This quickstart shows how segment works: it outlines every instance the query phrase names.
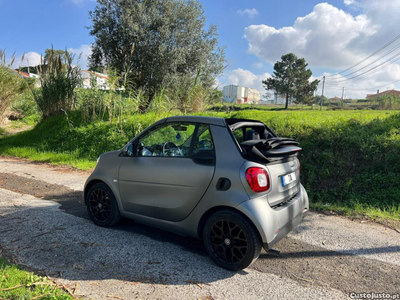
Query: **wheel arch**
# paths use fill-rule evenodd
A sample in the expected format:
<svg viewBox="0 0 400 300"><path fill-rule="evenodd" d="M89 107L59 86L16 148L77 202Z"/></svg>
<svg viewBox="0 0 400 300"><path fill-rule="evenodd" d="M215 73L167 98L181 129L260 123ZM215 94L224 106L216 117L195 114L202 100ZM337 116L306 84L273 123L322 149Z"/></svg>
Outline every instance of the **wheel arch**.
<svg viewBox="0 0 400 300"><path fill-rule="evenodd" d="M197 232L198 238L202 239L203 230L207 219L215 213L224 210L232 211L239 214L249 222L254 228L258 234L261 239L261 233L260 233L258 228L257 227L249 217L241 211L233 207L227 206L215 206L206 211L202 216L200 220L198 225Z"/></svg>
<svg viewBox="0 0 400 300"><path fill-rule="evenodd" d="M86 185L84 189L84 202L86 206L87 202L87 194L91 187L97 183L103 183L107 185L108 187L109 185L107 183L101 180L97 179L92 179L94 180L89 181Z"/></svg>

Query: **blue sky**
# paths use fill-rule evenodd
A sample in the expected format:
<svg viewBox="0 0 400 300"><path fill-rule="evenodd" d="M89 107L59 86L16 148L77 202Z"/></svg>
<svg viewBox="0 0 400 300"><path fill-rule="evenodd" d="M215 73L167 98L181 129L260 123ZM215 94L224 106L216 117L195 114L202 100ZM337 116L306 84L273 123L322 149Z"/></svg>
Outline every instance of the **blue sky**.
<svg viewBox="0 0 400 300"><path fill-rule="evenodd" d="M397 15L393 13L400 10L400 1L384 0L334 0L326 2L315 0L250 0L246 1L230 0L202 0L208 24L218 24L220 44L226 46L227 67L223 75L218 79L220 86L231 83L246 85L262 90L261 80L273 73L273 64L280 56L292 51L300 57L305 57L315 77L319 78L323 75L329 75L342 70L362 59L398 34L399 23ZM90 45L93 40L89 35L86 27L91 25L87 12L95 7L96 2L91 0L12 0L0 0L0 48L6 48L8 55L15 51L18 58L25 52L30 64L34 64L46 48L65 49L77 54L83 53L81 64L85 65L85 57L90 54ZM366 79L354 81L338 76L327 82L326 93L330 96L337 95L343 84L349 97L362 97L373 87L386 84L387 88L398 87L398 84L387 84L400 78L398 64L393 64L381 72L374 73Z"/></svg>

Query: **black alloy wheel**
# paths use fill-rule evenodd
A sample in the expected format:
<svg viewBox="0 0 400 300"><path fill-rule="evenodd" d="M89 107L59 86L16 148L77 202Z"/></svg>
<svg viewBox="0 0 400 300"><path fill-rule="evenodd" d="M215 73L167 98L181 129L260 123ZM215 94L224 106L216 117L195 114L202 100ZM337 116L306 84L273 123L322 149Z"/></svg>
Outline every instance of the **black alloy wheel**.
<svg viewBox="0 0 400 300"><path fill-rule="evenodd" d="M258 232L250 221L238 212L228 210L225 210L214 213L206 222L203 233L203 239L207 252L216 264L228 270L237 271L245 268L258 258L261 251L261 240Z"/></svg>
<svg viewBox="0 0 400 300"><path fill-rule="evenodd" d="M244 232L239 226L239 225L232 221L227 219L223 219L215 221L211 227L210 240L210 244L214 253L219 260L224 263L230 264L231 263L238 263L242 262L245 257L248 250L248 242L246 236Z"/></svg>
<svg viewBox="0 0 400 300"><path fill-rule="evenodd" d="M102 189L95 189L97 190L93 190L89 197L89 204L91 213L96 220L100 222L103 222L108 220L111 214L111 200L109 195Z"/></svg>
<svg viewBox="0 0 400 300"><path fill-rule="evenodd" d="M100 182L93 185L88 191L86 201L87 209L89 216L94 223L99 226L106 227L110 227L117 224L120 221L121 217L117 202L115 197L111 189L104 183Z"/></svg>

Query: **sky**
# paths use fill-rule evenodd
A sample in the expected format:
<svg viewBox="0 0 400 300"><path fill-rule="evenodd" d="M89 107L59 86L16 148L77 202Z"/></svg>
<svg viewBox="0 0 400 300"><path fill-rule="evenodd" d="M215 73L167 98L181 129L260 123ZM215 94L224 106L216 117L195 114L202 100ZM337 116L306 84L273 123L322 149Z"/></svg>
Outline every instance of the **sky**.
<svg viewBox="0 0 400 300"><path fill-rule="evenodd" d="M384 48L388 42L394 40L400 33L400 0L335 0L324 2L316 0L202 0L208 25L217 24L220 44L226 47L226 67L223 74L216 80L219 87L230 84L237 84L257 89L266 94L261 82L273 74L273 65L283 55L290 52L306 59L313 74L312 79L321 79L325 74L326 78L324 93L327 97L341 96L343 87L346 98L364 98L366 94L389 89L400 89L400 38ZM39 65L41 56L47 48L64 49L81 56L79 63L85 69L93 40L87 28L91 23L88 13L96 4L95 0L0 0L0 48L5 48L9 58L14 51L17 65ZM317 89L317 95L322 93L322 81ZM363 60L381 48L379 52L364 61ZM360 62L362 63L346 71L345 70ZM25 59L21 61L23 52Z"/></svg>

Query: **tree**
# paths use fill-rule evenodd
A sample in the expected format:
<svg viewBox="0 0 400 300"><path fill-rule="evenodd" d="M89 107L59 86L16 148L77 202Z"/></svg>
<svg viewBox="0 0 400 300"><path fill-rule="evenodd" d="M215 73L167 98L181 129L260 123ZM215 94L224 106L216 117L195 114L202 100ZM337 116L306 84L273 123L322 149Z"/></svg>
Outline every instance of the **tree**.
<svg viewBox="0 0 400 300"><path fill-rule="evenodd" d="M52 59L55 59L60 58L62 62L63 61L70 55L67 50L56 50L52 48L49 48L45 50L45 55L44 60L47 62Z"/></svg>
<svg viewBox="0 0 400 300"><path fill-rule="evenodd" d="M327 97L320 95L316 95L314 98L313 104L314 103L318 105L322 105L323 103L327 103L328 99Z"/></svg>
<svg viewBox="0 0 400 300"><path fill-rule="evenodd" d="M313 93L317 88L320 80L315 80L311 82L309 80L312 75L311 69L306 69L308 65L303 58L298 58L292 53L281 56L281 61L276 62L274 66L274 72L272 77L262 81L263 84L266 90L274 90L278 93L286 96L285 110L286 108L287 110L289 98L294 97L297 103L307 103L312 100Z"/></svg>
<svg viewBox="0 0 400 300"><path fill-rule="evenodd" d="M89 59L90 68L106 67L116 70L126 82L127 76L136 88L143 88L148 92L150 101L153 95L163 88L180 85L182 77L190 76L194 81L201 69L200 80L203 87L210 88L214 83L214 79L222 73L225 60L224 49L218 46L217 26L211 26L205 30L205 18L203 8L199 1L157 0L148 1L138 0L97 0L98 4L90 14L92 22L90 33L95 40L92 46L92 54Z"/></svg>

